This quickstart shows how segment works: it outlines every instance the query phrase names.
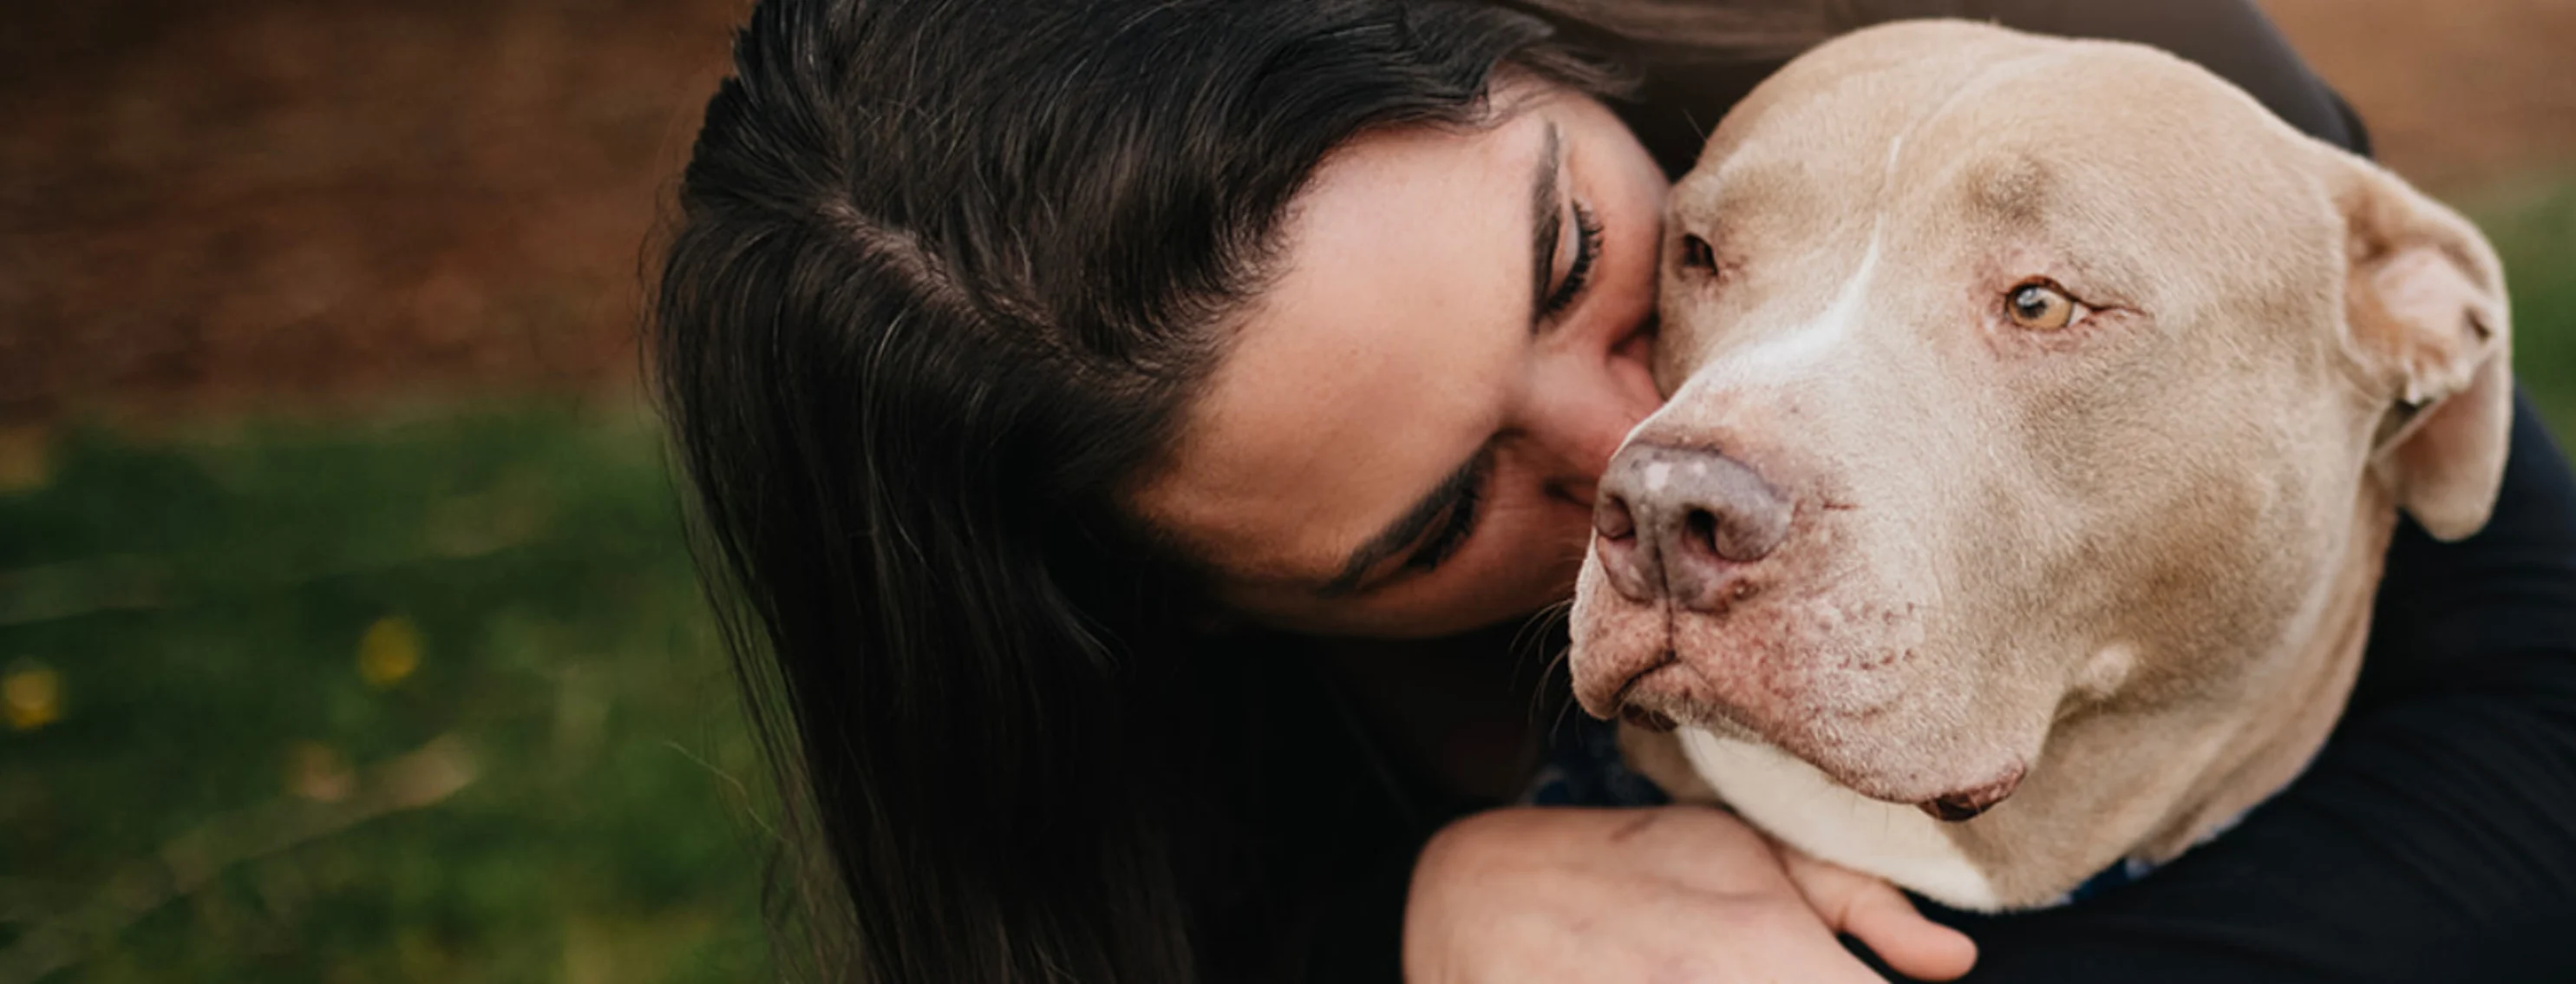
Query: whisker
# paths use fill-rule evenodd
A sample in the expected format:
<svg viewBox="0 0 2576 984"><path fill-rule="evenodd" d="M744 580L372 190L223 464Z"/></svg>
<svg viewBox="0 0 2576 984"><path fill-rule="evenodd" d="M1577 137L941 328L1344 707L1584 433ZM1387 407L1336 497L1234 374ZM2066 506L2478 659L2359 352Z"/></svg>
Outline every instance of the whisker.
<svg viewBox="0 0 2576 984"><path fill-rule="evenodd" d="M1552 604L1532 614L1516 633L1509 646L1513 664L1513 685L1518 686L1526 679L1521 674L1535 666L1536 677L1531 681L1528 717L1534 721L1540 719L1550 699L1559 699L1561 711L1561 692L1569 689L1552 685L1560 669L1565 666L1570 652L1570 641L1564 631L1569 620L1571 600Z"/></svg>

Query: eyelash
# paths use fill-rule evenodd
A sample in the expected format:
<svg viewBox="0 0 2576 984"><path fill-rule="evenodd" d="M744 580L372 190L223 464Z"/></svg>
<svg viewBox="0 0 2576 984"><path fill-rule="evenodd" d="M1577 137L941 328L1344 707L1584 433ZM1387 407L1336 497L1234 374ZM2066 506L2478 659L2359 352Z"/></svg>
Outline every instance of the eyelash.
<svg viewBox="0 0 2576 984"><path fill-rule="evenodd" d="M1596 216L1578 201L1573 207L1578 243L1575 258L1564 281L1548 299L1545 306L1546 314L1552 317L1560 313L1578 299L1589 280L1598 258L1604 232Z"/></svg>
<svg viewBox="0 0 2576 984"><path fill-rule="evenodd" d="M1489 455L1477 464L1474 476L1461 491L1439 530L1404 562L1407 570L1426 573L1435 570L1455 553L1472 535L1477 525L1491 460Z"/></svg>

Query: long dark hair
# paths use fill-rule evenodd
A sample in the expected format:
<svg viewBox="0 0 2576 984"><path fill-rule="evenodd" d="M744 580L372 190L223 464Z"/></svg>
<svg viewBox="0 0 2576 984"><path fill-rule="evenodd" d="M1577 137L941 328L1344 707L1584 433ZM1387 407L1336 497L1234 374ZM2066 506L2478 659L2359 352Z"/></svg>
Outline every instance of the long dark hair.
<svg viewBox="0 0 2576 984"><path fill-rule="evenodd" d="M735 42L735 73L712 98L686 174L650 321L660 400L692 488L705 569L807 863L789 870L790 900L826 941L815 974L877 981L1190 980L1208 966L1184 829L1201 767L1189 723L1203 708L1185 657L1186 569L1120 509L1123 494L1160 460L1193 388L1223 351L1225 316L1264 283L1282 214L1320 160L1354 133L1396 125L1477 126L1493 72L1508 68L1590 86L1602 75L1560 44L1547 20L1488 4L1427 0L762 0Z"/></svg>

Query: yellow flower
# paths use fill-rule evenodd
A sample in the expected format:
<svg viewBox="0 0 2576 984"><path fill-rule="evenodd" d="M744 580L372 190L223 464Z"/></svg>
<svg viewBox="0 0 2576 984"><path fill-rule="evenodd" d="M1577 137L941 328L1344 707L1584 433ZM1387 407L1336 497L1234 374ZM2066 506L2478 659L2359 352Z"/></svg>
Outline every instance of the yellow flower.
<svg viewBox="0 0 2576 984"><path fill-rule="evenodd" d="M24 732L34 730L59 719L62 713L60 676L54 669L28 659L13 666L0 680L0 712L13 730Z"/></svg>
<svg viewBox="0 0 2576 984"><path fill-rule="evenodd" d="M380 689L390 688L413 674L418 667L422 651L421 635L417 627L410 619L400 616L388 616L378 620L369 627L359 643L357 665L360 676L371 686Z"/></svg>

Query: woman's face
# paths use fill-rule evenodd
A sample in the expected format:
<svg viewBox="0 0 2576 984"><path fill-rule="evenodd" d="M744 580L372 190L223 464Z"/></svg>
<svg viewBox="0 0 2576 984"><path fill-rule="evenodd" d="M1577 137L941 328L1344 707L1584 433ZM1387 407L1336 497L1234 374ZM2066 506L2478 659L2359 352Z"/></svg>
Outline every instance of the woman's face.
<svg viewBox="0 0 2576 984"><path fill-rule="evenodd" d="M1276 627L1315 633L1392 637L1444 635L1530 613L1567 595L1586 548L1596 479L1628 430L1661 402L1648 366L1665 179L1625 126L1597 101L1557 86L1506 80L1493 93L1501 121L1480 130L1403 129L1358 137L1326 161L1288 214L1279 275L1242 316L1230 349L1191 408L1172 462L1141 490L1141 510L1216 569L1218 597L1234 610Z"/></svg>

